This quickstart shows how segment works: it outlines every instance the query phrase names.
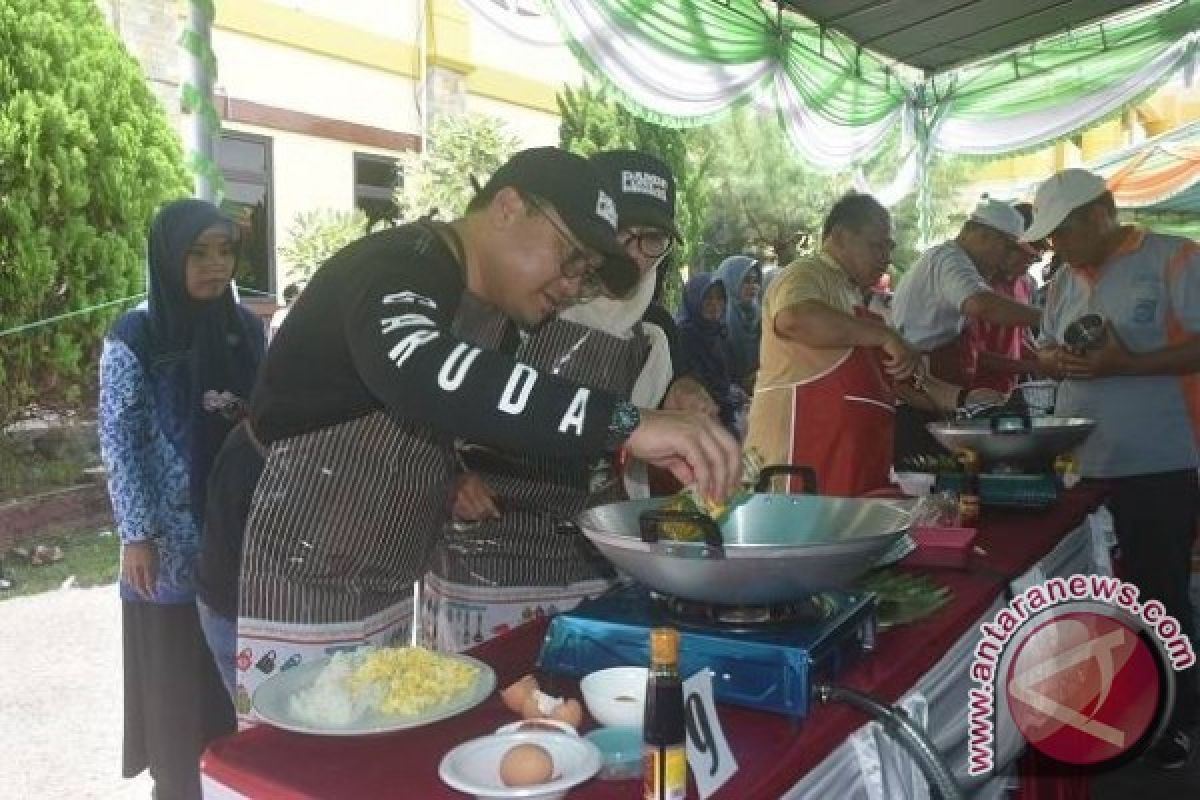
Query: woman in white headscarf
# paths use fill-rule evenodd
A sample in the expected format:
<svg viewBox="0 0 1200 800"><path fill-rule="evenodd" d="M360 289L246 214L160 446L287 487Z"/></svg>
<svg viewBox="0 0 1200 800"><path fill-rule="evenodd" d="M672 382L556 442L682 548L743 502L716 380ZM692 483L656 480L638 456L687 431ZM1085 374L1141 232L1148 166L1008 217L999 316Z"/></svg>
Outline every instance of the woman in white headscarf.
<svg viewBox="0 0 1200 800"><path fill-rule="evenodd" d="M608 589L614 576L610 565L584 540L557 533L557 521L570 519L589 506L648 494L644 467L637 464L616 465L610 460L591 463L508 457L465 442L459 449L463 469L453 507L454 521L439 540L423 590L423 634L426 642L446 652L465 649L533 618L554 614ZM699 382L689 377L674 378L667 335L656 325L642 321L657 286L658 273L679 237L674 219L675 183L669 167L657 158L634 151L611 151L594 156L592 161L614 189L620 223L619 239L642 276L629 295L619 298L602 296L570 308L522 339L517 358L538 368L593 387L621 394L640 407L702 411L715 418L717 408Z"/></svg>

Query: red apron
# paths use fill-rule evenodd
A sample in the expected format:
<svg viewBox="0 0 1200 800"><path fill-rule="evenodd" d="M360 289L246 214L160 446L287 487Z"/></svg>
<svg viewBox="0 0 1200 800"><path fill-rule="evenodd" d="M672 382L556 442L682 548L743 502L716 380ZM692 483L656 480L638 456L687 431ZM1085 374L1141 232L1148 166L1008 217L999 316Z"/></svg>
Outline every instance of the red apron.
<svg viewBox="0 0 1200 800"><path fill-rule="evenodd" d="M881 365L881 357L878 349L855 347L834 367L821 375L793 387L791 454L788 463L813 466L817 474L819 492L823 495L854 497L888 486L893 454L895 395L893 388ZM879 318L857 306L854 313L860 318ZM801 491L799 479L791 478L790 491Z"/></svg>
<svg viewBox="0 0 1200 800"><path fill-rule="evenodd" d="M939 379L961 387L971 387L976 369L977 354L972 335L972 329L969 324L959 335L949 342L929 352L929 373Z"/></svg>

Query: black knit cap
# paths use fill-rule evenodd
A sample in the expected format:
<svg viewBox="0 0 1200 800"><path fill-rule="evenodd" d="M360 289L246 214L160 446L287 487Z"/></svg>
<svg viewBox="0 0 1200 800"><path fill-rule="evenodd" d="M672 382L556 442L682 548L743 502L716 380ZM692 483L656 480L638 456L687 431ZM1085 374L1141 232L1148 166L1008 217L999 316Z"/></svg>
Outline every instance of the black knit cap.
<svg viewBox="0 0 1200 800"><path fill-rule="evenodd" d="M617 238L618 214L613 188L585 158L557 147L540 147L520 151L496 171L480 191L490 195L508 186L534 196L551 205L578 241L600 254L605 258L596 275L609 291L618 295L625 294L636 284L639 274L636 265L631 261Z"/></svg>

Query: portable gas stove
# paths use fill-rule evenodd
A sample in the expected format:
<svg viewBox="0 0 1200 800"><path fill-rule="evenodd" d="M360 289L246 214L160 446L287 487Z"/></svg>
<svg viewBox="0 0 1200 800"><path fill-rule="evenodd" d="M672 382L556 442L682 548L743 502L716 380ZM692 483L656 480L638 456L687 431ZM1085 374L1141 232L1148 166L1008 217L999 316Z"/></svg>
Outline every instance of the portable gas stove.
<svg viewBox="0 0 1200 800"><path fill-rule="evenodd" d="M1058 483L1054 474L1048 471L1024 472L998 467L979 475L980 503L985 506L998 507L1040 509L1051 506L1058 500ZM937 476L935 487L937 491L960 491L965 477L960 473L942 473Z"/></svg>
<svg viewBox="0 0 1200 800"><path fill-rule="evenodd" d="M668 625L681 631L681 673L686 676L708 667L714 674L714 695L718 701L796 717L806 717L814 701L812 690L815 684L829 682L874 645L876 629L876 597L869 593L827 592L794 602L761 606L715 606L662 595L636 584L627 583L552 619L537 661L540 670L580 677L602 668L649 663L649 629Z"/></svg>
<svg viewBox="0 0 1200 800"><path fill-rule="evenodd" d="M1058 499L1058 487L1053 465L1056 456L1073 449L1088 436L1096 425L1091 419L1043 416L1037 417L1002 410L993 416L946 423L932 423L927 427L935 439L950 451L969 450L979 455L985 471L980 474L980 502L986 506L1004 506L1022 508L1043 508L1053 504ZM957 489L961 485L962 475L938 475L938 489Z"/></svg>

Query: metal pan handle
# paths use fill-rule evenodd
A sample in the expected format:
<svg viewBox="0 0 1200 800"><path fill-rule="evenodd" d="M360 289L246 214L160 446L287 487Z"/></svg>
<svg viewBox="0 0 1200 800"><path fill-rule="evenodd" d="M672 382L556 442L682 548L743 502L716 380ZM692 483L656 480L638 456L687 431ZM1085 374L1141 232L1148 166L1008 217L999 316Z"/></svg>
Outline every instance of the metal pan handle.
<svg viewBox="0 0 1200 800"><path fill-rule="evenodd" d="M644 511L639 516L639 527L641 539L645 542L652 544L658 543L662 537L662 529L665 524L687 525L698 528L703 535L705 544L718 556L723 555L723 539L719 528L712 518L700 512L657 509ZM674 541L671 537L665 537L669 540Z"/></svg>
<svg viewBox="0 0 1200 800"><path fill-rule="evenodd" d="M818 493L818 486L816 472L812 467L801 465L770 465L765 467L760 471L758 480L755 486L755 492L760 493L767 492L770 488L772 479L779 475L797 476L801 479L802 493L814 495Z"/></svg>

